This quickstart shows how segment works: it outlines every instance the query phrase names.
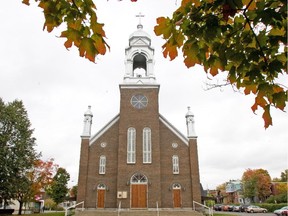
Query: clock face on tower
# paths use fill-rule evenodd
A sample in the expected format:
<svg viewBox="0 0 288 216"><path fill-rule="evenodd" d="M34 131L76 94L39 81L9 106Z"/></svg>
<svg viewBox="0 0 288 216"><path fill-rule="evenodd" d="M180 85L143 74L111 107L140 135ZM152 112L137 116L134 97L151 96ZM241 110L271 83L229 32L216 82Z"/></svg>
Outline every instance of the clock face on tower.
<svg viewBox="0 0 288 216"><path fill-rule="evenodd" d="M133 107L138 109L142 109L146 107L148 103L148 101L147 97L141 94L136 94L138 95L134 95L131 97L131 101L130 101Z"/></svg>

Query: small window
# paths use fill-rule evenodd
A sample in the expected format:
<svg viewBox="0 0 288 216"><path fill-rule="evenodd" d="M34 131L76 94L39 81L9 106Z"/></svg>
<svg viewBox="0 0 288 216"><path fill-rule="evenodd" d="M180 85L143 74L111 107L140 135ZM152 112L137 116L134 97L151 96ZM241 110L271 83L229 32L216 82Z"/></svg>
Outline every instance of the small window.
<svg viewBox="0 0 288 216"><path fill-rule="evenodd" d="M131 127L132 128L128 128L127 135L127 163L135 163L136 161L136 129Z"/></svg>
<svg viewBox="0 0 288 216"><path fill-rule="evenodd" d="M143 163L152 163L152 152L151 147L152 149L151 142L151 129L147 127L143 129Z"/></svg>
<svg viewBox="0 0 288 216"><path fill-rule="evenodd" d="M174 174L179 174L179 157L177 155L173 155L172 158L173 173Z"/></svg>
<svg viewBox="0 0 288 216"><path fill-rule="evenodd" d="M99 174L105 174L106 170L106 156L102 156L104 155L100 156L99 167Z"/></svg>

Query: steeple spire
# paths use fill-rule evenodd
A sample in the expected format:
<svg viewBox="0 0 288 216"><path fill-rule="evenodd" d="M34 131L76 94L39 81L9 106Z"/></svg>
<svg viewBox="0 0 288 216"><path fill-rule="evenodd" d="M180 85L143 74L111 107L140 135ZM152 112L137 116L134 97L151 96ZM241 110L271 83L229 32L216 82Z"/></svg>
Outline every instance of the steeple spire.
<svg viewBox="0 0 288 216"><path fill-rule="evenodd" d="M91 136L91 132L92 120L93 115L91 111L91 106L88 106L88 110L84 113L84 126L83 130L82 137L89 137Z"/></svg>
<svg viewBox="0 0 288 216"><path fill-rule="evenodd" d="M187 132L187 136L190 140L190 138L193 139L197 138L197 136L195 131L195 127L194 123L195 125L194 114L190 111L190 107L188 107L188 111L185 117L186 117Z"/></svg>
<svg viewBox="0 0 288 216"><path fill-rule="evenodd" d="M146 15L142 15L140 11L138 15L135 16L139 18L139 24L137 25L137 29L143 29L143 25L141 23L141 18L145 16Z"/></svg>

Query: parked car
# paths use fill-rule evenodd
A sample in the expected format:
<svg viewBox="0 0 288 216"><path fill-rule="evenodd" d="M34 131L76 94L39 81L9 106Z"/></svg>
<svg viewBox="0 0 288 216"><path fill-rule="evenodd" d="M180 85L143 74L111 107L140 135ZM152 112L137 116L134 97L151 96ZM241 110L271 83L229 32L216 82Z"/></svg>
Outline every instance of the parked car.
<svg viewBox="0 0 288 216"><path fill-rule="evenodd" d="M239 212L246 212L246 210L249 205L245 204L241 204L239 207Z"/></svg>
<svg viewBox="0 0 288 216"><path fill-rule="evenodd" d="M288 210L288 206L285 206L280 209L275 210L274 213L279 216L280 215L282 215L282 212L286 210Z"/></svg>
<svg viewBox="0 0 288 216"><path fill-rule="evenodd" d="M222 205L222 211L229 211L229 205Z"/></svg>
<svg viewBox="0 0 288 216"><path fill-rule="evenodd" d="M240 206L233 206L233 211L236 212L240 212Z"/></svg>
<svg viewBox="0 0 288 216"><path fill-rule="evenodd" d="M222 211L222 204L215 204L213 207L214 210L217 211Z"/></svg>
<svg viewBox="0 0 288 216"><path fill-rule="evenodd" d="M281 212L281 216L288 216L288 210L285 210Z"/></svg>
<svg viewBox="0 0 288 216"><path fill-rule="evenodd" d="M251 205L247 207L246 212L249 213L266 213L267 211L267 209L259 207L260 206L258 206Z"/></svg>
<svg viewBox="0 0 288 216"><path fill-rule="evenodd" d="M234 207L234 205L228 205L228 211L233 211Z"/></svg>

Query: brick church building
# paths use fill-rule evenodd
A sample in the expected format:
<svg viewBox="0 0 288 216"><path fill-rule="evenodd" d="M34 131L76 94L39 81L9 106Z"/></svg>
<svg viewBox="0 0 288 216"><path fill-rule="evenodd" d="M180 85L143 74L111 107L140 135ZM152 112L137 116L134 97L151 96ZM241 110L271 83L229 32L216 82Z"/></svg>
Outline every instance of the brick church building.
<svg viewBox="0 0 288 216"><path fill-rule="evenodd" d="M77 203L84 201L85 208L117 208L121 201L121 208L134 209L157 208L192 208L194 200L201 203L201 197L197 145L197 138L194 128L194 116L189 109L186 115L187 137L182 134L160 114L158 101L160 85L157 83L153 69L154 65L154 50L151 46L151 37L143 30L143 26L139 24L136 31L129 36L129 45L125 50L125 70L123 82L119 85L120 91L120 112L99 131L95 135L91 135L92 114L90 105L84 115L84 128L81 137L81 150L79 171Z"/></svg>

